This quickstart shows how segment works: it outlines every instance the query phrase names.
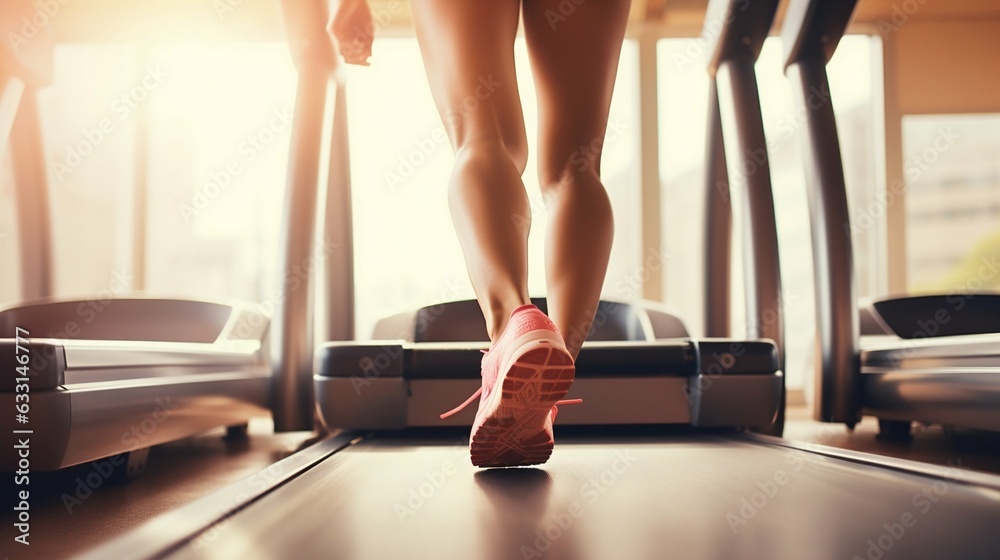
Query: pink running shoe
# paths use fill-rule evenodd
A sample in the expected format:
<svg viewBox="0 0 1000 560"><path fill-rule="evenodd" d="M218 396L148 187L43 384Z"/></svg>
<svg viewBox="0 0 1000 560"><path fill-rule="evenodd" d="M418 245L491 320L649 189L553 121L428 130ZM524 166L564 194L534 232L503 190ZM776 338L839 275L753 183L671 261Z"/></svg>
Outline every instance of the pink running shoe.
<svg viewBox="0 0 1000 560"><path fill-rule="evenodd" d="M561 400L574 380L575 368L572 358L566 349L562 338L549 318L534 305L523 305L513 311L506 329L482 360L482 387L462 404L440 417L444 419L462 410L479 396L480 402L470 437L471 462L477 467L500 467L529 465L545 463L551 454L554 443L552 426L557 413L556 405L580 403L581 399Z"/></svg>

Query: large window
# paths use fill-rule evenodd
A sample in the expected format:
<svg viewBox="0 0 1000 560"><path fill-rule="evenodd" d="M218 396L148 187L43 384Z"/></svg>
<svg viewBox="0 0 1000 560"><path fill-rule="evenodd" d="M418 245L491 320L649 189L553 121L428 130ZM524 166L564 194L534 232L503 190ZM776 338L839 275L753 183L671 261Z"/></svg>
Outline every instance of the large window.
<svg viewBox="0 0 1000 560"><path fill-rule="evenodd" d="M52 210L54 274L54 288L57 295L81 297L112 289L121 291L124 279L131 278L131 232L129 224L134 176L136 122L131 95L139 76L134 48L116 45L74 45L58 47L55 62L55 83L40 92L40 108ZM124 283L131 288L131 280Z"/></svg>
<svg viewBox="0 0 1000 560"><path fill-rule="evenodd" d="M907 276L910 291L950 293L1000 289L1000 186L1000 114L982 115L950 115L906 116L903 120L903 151L906 210Z"/></svg>
<svg viewBox="0 0 1000 560"><path fill-rule="evenodd" d="M143 48L120 44L60 46L56 52L55 83L41 92L41 112L52 209L55 293L61 297L84 297L141 288L149 292L190 297L258 300L268 293L277 273L275 260L296 79L285 44L277 43L160 45ZM18 258L12 204L6 204L0 228L0 251L13 262ZM12 202L12 181L8 155L0 182L0 197ZM7 274L0 288L2 297L8 301L19 297L16 275Z"/></svg>
<svg viewBox="0 0 1000 560"><path fill-rule="evenodd" d="M704 215L706 138L708 79L699 39L662 39L658 46L660 164L663 193L663 233L668 257L664 278L667 303L679 310L694 332L701 332L701 308L704 295L701 274L701 221ZM768 38L756 66L770 162L777 220L786 318L786 355L788 384L793 387L804 386L812 370L815 324L812 259L809 219L801 151L806 117L796 107L789 81L783 76L780 38ZM828 68L852 212L868 207L875 194L875 131L872 125L874 39L864 36L845 36ZM862 294L872 293L878 264L875 258L876 229L862 231L854 240ZM745 330L741 266L733 265L733 335L740 336ZM739 239L734 242L734 252L741 250ZM735 226L734 233L739 236L741 229Z"/></svg>
<svg viewBox="0 0 1000 560"><path fill-rule="evenodd" d="M167 74L150 103L149 132L148 237L147 288L153 291L254 300L267 298L277 278L277 257L296 78L286 45L280 43L168 46L151 53L151 62Z"/></svg>

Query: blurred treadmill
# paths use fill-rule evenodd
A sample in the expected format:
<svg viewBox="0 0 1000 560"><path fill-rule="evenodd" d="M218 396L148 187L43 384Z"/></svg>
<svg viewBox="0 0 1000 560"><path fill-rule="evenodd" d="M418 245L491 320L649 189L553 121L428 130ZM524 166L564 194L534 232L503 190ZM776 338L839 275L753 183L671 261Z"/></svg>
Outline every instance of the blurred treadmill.
<svg viewBox="0 0 1000 560"><path fill-rule="evenodd" d="M1000 553L1000 542L993 537L1000 518L1000 478L729 430L691 431L652 426L639 430L563 426L560 412L558 452L541 468L476 470L468 461L467 430L348 430L333 435L237 483L148 522L120 538L82 554L79 558L211 559L330 558L361 559L408 558L718 558L833 559L851 558L908 559L934 558L995 559ZM712 0L705 35L731 54L722 58L744 80L742 94L756 89L752 80L754 57L771 25L778 1L746 3L742 0ZM467 316L474 331L472 301L427 311L440 317L425 327L416 321L421 313L402 315L379 326L395 336L409 329L415 340L453 320ZM399 375L399 368L409 363L411 372L419 370L434 346L469 342L414 342L384 344L410 358L388 358L394 365L371 381ZM630 319L595 336L622 336L629 331ZM370 421L418 422L412 409L394 419L379 416ZM325 7L315 2L312 25L326 22ZM633 307L614 315L643 321L641 308ZM376 364L381 361L362 345L347 345ZM666 353L657 340L630 342ZM440 354L467 361L466 351ZM330 349L319 349L320 359L331 359ZM613 341L592 341L590 349ZM377 386L358 386L363 393Z"/></svg>
<svg viewBox="0 0 1000 560"><path fill-rule="evenodd" d="M0 429L10 437L31 439L30 470L53 470L105 457L126 454L128 469L133 474L143 467L150 446L198 434L219 426L232 427L231 434L242 434L249 418L270 413L271 367L268 357L268 318L247 305L157 298L113 298L102 295L88 300L51 299L51 230L44 153L36 92L52 79L53 45L44 29L33 39L0 43L0 149L11 149L16 190L22 292L27 303L0 310L0 361L5 373L0 378L0 408L8 412L0 416ZM37 12L31 0L4 1L0 7L0 30L7 39ZM0 471L18 470L19 457L13 443L0 447ZM15 374L19 356L28 356L27 369ZM15 417L15 405L27 405L24 418Z"/></svg>
<svg viewBox="0 0 1000 560"><path fill-rule="evenodd" d="M1000 306L1000 294L957 295L963 305L955 305L956 294L918 296L887 299L862 308L859 327L849 211L837 129L825 70L846 28L857 1L828 2L796 0L789 5L782 33L786 74L792 83L798 105L807 117L805 145L805 168L810 205L815 269L818 329L822 359L817 382L816 419L855 425L863 414L878 416L883 437L908 438L912 421L1000 431Z"/></svg>

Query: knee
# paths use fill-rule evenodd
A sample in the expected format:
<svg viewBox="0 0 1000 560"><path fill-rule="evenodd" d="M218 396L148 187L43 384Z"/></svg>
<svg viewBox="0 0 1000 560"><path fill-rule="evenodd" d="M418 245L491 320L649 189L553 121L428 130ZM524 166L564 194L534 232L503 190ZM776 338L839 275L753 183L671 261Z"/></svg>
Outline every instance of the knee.
<svg viewBox="0 0 1000 560"><path fill-rule="evenodd" d="M527 145L526 140L522 146L512 145L500 138L490 137L465 140L456 147L456 164L459 166L486 161L496 164L511 164L517 169L518 174L522 174L526 166L527 154Z"/></svg>
<svg viewBox="0 0 1000 560"><path fill-rule="evenodd" d="M526 167L528 156L528 144L526 135L523 134L518 137L504 140L505 149L517 169L519 174L523 174Z"/></svg>
<svg viewBox="0 0 1000 560"><path fill-rule="evenodd" d="M570 156L559 160L539 163L539 183L543 194L547 197L570 189L575 191L588 190L595 187L603 191L603 185L601 184L597 162L591 158L577 157Z"/></svg>

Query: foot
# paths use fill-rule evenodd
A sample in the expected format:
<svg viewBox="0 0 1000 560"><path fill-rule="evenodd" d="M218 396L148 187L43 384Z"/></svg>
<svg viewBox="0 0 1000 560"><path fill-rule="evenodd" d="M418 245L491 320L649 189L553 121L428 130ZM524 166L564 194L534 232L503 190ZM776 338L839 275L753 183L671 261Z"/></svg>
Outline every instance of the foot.
<svg viewBox="0 0 1000 560"><path fill-rule="evenodd" d="M514 310L505 330L482 359L482 387L463 404L440 417L445 418L463 409L478 396L480 403L470 437L471 463L480 467L524 466L543 463L550 457L554 442L552 426L557 412L556 404L577 404L580 399L560 400L567 392L574 378L575 370L573 359L566 349L562 338L549 318L533 305L524 305Z"/></svg>

